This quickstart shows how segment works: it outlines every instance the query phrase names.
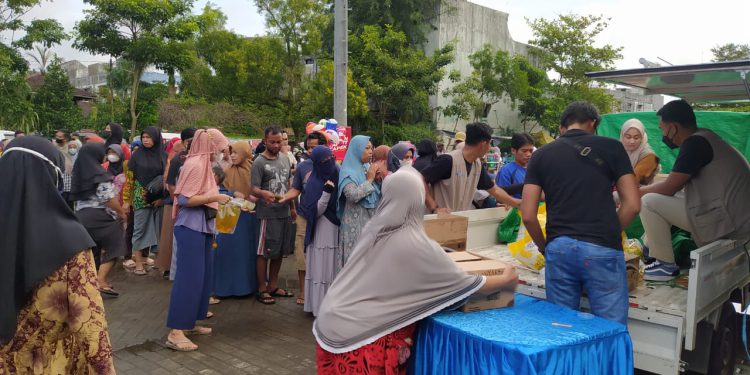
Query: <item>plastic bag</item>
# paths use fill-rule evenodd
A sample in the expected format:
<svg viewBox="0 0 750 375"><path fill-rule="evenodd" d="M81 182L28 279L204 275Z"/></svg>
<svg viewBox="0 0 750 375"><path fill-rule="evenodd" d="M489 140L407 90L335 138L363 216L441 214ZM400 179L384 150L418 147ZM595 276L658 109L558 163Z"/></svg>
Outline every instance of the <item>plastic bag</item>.
<svg viewBox="0 0 750 375"><path fill-rule="evenodd" d="M623 249L626 254L628 254L640 257L643 255L643 248L640 242L636 239L628 239L623 235Z"/></svg>
<svg viewBox="0 0 750 375"><path fill-rule="evenodd" d="M513 208L498 226L498 238L501 243L510 243L516 241L521 223L521 216L519 211L515 208Z"/></svg>
<svg viewBox="0 0 750 375"><path fill-rule="evenodd" d="M231 203L219 205L216 218L216 229L219 234L233 234L236 228L241 211L241 206L230 202Z"/></svg>
<svg viewBox="0 0 750 375"><path fill-rule="evenodd" d="M539 251L537 246L533 241L527 231L524 229L524 234L523 238L508 245L509 251L513 257L526 267L536 270L541 270L545 265L545 260L543 255ZM546 238L546 205L539 205L537 216L543 233Z"/></svg>

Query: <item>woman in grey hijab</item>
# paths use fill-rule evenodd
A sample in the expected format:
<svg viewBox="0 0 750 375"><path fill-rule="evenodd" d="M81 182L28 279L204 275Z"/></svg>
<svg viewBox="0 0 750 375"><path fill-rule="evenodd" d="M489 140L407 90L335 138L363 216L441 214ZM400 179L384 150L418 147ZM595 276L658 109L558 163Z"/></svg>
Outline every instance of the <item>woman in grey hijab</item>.
<svg viewBox="0 0 750 375"><path fill-rule="evenodd" d="M394 173L402 166L407 165L412 165L414 156L416 154L416 150L414 146L409 143L398 143L391 148L389 153L388 160L388 168L389 172Z"/></svg>
<svg viewBox="0 0 750 375"><path fill-rule="evenodd" d="M423 215L425 191L421 176L414 168L406 166L384 180L381 201L374 216L365 226L348 262L333 282L321 306L313 327L313 332L319 345L317 353L318 374L335 373L337 365L344 363L354 372L402 373L406 366L416 322L444 309L458 306L474 293L490 294L515 287L517 278L516 270L510 267L501 275L488 277L468 274L460 269L444 252L440 246L426 235L423 226Z"/></svg>

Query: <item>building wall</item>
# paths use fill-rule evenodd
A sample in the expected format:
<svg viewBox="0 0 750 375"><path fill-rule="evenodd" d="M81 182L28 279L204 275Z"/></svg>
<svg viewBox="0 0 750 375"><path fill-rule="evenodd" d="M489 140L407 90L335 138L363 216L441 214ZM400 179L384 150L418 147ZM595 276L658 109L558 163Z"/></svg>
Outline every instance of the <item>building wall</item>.
<svg viewBox="0 0 750 375"><path fill-rule="evenodd" d="M633 112L658 111L664 104L664 97L661 95L644 95L641 90L627 88L619 88L607 91L619 102L619 108L618 112Z"/></svg>
<svg viewBox="0 0 750 375"><path fill-rule="evenodd" d="M430 107L435 108L443 108L450 104L451 99L443 97L442 91L453 86L447 77L447 73L455 69L461 72L462 77L468 77L473 70L469 62L469 55L483 48L485 44L491 44L494 48L504 50L514 54L527 55L529 46L513 40L508 28L508 20L509 14L471 3L466 0L449 0L449 6L455 9L449 12L443 8L433 30L428 35L428 41L425 46L425 51L429 56L436 50L455 40L455 59L453 63L446 67L446 76L439 84L437 94L430 97ZM508 104L501 102L492 107L486 120L488 124L494 128L507 127L518 129L522 127L517 110L512 110ZM438 129L453 131L457 119L444 117L440 111L436 111ZM468 121L460 120L458 124L458 131L462 131Z"/></svg>

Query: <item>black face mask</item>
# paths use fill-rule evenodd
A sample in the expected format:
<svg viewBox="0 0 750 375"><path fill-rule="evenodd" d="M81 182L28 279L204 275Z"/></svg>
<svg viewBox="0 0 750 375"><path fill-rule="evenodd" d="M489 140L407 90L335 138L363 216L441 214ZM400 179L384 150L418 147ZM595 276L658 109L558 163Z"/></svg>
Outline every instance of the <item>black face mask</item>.
<svg viewBox="0 0 750 375"><path fill-rule="evenodd" d="M675 144L671 138L665 135L662 137L662 141L667 147L671 149L675 149L679 147L679 146Z"/></svg>
<svg viewBox="0 0 750 375"><path fill-rule="evenodd" d="M56 143L60 144L64 144L65 142L65 140L63 139L55 139Z"/></svg>
<svg viewBox="0 0 750 375"><path fill-rule="evenodd" d="M111 136L111 132L107 131L103 131L100 133L101 137L105 138L105 139L110 137Z"/></svg>

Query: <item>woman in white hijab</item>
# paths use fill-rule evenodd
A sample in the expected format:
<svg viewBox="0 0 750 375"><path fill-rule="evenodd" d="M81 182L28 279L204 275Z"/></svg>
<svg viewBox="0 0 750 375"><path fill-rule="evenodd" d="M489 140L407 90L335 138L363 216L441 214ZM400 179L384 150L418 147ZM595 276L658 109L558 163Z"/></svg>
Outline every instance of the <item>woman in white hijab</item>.
<svg viewBox="0 0 750 375"><path fill-rule="evenodd" d="M427 237L423 227L423 217L425 192L421 176L413 167L403 167L384 181L381 201L372 219L366 224L349 260L332 284L319 310L313 331L318 343L317 358L318 374L337 374L342 364L351 372L405 374L416 322L439 311L458 306L474 293L491 294L504 289L513 289L517 281L516 271L511 267L501 275L488 277L468 274L458 268L437 243Z"/></svg>
<svg viewBox="0 0 750 375"><path fill-rule="evenodd" d="M652 183L656 174L660 173L659 159L648 143L648 137L642 122L636 119L629 119L622 126L620 138L629 157L635 173L636 178L640 185L648 185Z"/></svg>

